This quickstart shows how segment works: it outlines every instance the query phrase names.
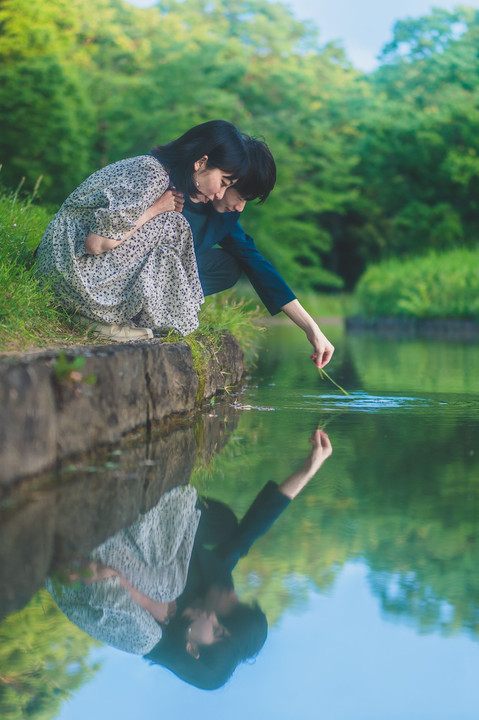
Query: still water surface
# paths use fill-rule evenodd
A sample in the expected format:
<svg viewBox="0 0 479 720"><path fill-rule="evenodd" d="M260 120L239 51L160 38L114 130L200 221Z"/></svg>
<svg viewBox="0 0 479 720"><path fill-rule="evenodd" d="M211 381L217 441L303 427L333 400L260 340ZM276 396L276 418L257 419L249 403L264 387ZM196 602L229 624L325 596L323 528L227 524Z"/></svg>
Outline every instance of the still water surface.
<svg viewBox="0 0 479 720"><path fill-rule="evenodd" d="M342 395L310 366L302 334L292 327L271 328L243 391L209 405L189 435L150 443L145 455L143 439L80 467L68 467L59 487L68 488L82 472L97 483L74 496L94 517L94 506L107 484L121 485L121 505L111 504L112 532L120 529L116 517L129 517L125 506L146 512L166 488L190 480L201 497L218 499L242 518L266 482L281 483L309 463L312 433L319 427L326 433L334 452L237 565L232 575L240 601L257 601L267 616L269 629L265 644L255 660L240 665L223 688L210 692L194 688L159 666L94 640L67 620L43 589L24 608L6 618L0 628L0 714L2 718L114 719L153 717L183 718L192 712L196 718L295 718L410 720L476 720L479 716L479 370L478 345L450 342L381 340L372 336L345 336L338 327L328 333L338 349L329 372L351 395ZM66 530L56 531L54 557L63 559L105 540L95 523L81 520L86 536L70 521L75 538L69 545ZM10 583L21 596L21 576ZM48 487L36 491L45 502ZM36 572L27 562L20 572ZM136 483L140 465L145 476Z"/></svg>

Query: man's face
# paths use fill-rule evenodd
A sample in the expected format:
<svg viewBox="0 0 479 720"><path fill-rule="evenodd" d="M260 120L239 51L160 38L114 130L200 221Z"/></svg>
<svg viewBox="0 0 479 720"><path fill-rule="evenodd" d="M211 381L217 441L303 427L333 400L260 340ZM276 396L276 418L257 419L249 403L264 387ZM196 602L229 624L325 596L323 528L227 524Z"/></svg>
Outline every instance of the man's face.
<svg viewBox="0 0 479 720"><path fill-rule="evenodd" d="M212 200L212 205L217 212L221 213L237 211L238 212L242 212L246 204L246 200L244 200L234 186L228 188L221 199Z"/></svg>

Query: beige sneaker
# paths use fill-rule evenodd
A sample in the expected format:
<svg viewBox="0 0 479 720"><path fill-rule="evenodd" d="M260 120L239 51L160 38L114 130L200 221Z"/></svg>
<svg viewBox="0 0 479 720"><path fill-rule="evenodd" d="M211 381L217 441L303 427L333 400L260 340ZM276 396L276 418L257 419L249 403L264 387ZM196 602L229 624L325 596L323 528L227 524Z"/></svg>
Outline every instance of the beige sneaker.
<svg viewBox="0 0 479 720"><path fill-rule="evenodd" d="M112 323L110 324L93 321L91 319L76 315L77 317L86 327L90 331L95 335L107 338L113 341L120 342L138 340L153 339L153 332L150 328L146 328L137 326L132 322L128 322L123 324Z"/></svg>

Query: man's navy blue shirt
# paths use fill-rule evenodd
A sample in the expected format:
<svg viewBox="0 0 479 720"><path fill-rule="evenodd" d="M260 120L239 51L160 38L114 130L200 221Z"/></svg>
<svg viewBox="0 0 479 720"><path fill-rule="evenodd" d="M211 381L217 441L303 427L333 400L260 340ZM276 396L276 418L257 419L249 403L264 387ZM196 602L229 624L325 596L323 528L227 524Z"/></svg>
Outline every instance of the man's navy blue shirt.
<svg viewBox="0 0 479 720"><path fill-rule="evenodd" d="M195 251L198 257L207 251L215 245L219 245L224 251L233 256L268 310L273 315L278 313L284 305L295 299L295 295L271 263L264 258L256 248L253 238L245 233L238 221L240 213L236 212L219 213L215 211L211 203L193 203L186 197L183 213L191 227L194 239Z"/></svg>

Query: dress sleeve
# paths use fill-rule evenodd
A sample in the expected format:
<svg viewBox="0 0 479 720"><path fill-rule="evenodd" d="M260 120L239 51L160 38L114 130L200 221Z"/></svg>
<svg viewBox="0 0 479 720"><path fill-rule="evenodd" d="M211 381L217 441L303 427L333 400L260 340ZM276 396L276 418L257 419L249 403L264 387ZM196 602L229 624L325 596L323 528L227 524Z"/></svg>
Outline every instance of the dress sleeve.
<svg viewBox="0 0 479 720"><path fill-rule="evenodd" d="M139 156L120 161L99 170L82 183L71 195L65 203L70 213L77 213L88 218L86 231L119 241L134 228L139 218L169 187L169 177L161 164L153 156Z"/></svg>

